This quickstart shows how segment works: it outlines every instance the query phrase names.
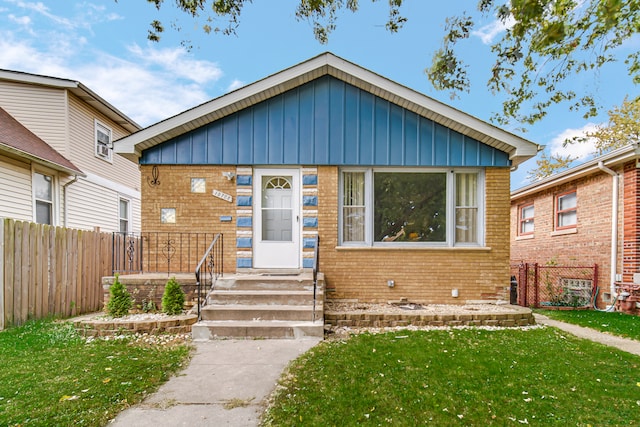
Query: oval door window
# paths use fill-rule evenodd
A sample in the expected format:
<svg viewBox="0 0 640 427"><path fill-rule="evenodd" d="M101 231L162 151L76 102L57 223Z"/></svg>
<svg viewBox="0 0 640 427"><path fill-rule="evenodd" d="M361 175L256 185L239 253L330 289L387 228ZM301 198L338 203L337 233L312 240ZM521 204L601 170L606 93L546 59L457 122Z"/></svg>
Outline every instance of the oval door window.
<svg viewBox="0 0 640 427"><path fill-rule="evenodd" d="M262 241L292 241L293 230L292 181L292 176L262 176L262 202L261 206L262 214Z"/></svg>

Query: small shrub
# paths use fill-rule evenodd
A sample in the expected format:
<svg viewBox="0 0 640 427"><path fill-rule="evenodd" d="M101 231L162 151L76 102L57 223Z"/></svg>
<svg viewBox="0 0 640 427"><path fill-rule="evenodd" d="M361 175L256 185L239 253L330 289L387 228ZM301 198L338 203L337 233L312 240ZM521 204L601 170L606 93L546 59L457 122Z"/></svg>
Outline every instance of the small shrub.
<svg viewBox="0 0 640 427"><path fill-rule="evenodd" d="M183 307L185 299L185 294L178 283L176 282L175 278L171 278L167 283L165 287L164 293L162 299L162 311L165 313L170 315L181 314Z"/></svg>
<svg viewBox="0 0 640 427"><path fill-rule="evenodd" d="M131 295L126 288L119 280L119 276L116 274L114 282L110 288L110 298L106 308L108 314L114 317L121 317L127 314L131 308L133 303Z"/></svg>

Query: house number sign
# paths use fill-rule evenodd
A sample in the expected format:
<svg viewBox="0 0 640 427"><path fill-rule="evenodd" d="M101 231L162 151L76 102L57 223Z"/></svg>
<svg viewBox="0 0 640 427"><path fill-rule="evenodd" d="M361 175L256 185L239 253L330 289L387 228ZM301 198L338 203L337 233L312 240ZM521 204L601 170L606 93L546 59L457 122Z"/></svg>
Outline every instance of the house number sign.
<svg viewBox="0 0 640 427"><path fill-rule="evenodd" d="M232 201L232 196L228 194L222 192L218 190L213 190L212 193L213 196L221 199L231 203Z"/></svg>

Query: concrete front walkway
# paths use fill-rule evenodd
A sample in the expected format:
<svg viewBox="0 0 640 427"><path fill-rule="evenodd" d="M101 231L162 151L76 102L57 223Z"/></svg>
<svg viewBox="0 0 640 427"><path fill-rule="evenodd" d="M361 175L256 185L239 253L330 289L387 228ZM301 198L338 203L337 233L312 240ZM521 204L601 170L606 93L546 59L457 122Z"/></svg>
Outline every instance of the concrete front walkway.
<svg viewBox="0 0 640 427"><path fill-rule="evenodd" d="M155 393L146 398L143 402L119 414L110 426L127 427L131 426L142 427L184 426L193 427L216 426L257 426L261 415L265 408L265 401L274 389L278 379L288 363L317 344L320 339L304 339L300 340L218 340L195 343L197 350L188 367L174 376ZM549 319L544 315L535 314L536 323L555 327L582 338L608 345L640 356L640 342L603 333L594 330Z"/></svg>
<svg viewBox="0 0 640 427"><path fill-rule="evenodd" d="M320 339L302 339L298 340L220 340L205 342L194 342L197 350L188 367L171 378L155 393L146 398L143 402L120 413L109 426L127 427L134 426L138 427L185 426L193 427L208 426L256 426L264 409L265 400L275 388L278 379L288 363L318 343Z"/></svg>
<svg viewBox="0 0 640 427"><path fill-rule="evenodd" d="M538 324L552 326L572 334L580 338L586 339L606 345L618 348L619 349L636 355L640 355L640 342L630 339L620 337L604 333L588 328L553 320L543 315L538 314L534 314L535 319Z"/></svg>

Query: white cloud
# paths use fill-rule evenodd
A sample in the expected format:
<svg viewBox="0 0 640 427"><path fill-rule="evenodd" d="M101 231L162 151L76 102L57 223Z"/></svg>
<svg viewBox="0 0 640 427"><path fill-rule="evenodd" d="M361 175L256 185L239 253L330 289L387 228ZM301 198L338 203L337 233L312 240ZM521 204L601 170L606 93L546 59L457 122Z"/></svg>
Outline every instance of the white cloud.
<svg viewBox="0 0 640 427"><path fill-rule="evenodd" d="M228 85L227 90L227 92L230 92L235 90L245 85L245 83L240 80L236 79L235 79Z"/></svg>
<svg viewBox="0 0 640 427"><path fill-rule="evenodd" d="M13 22L23 26L28 26L31 22L31 18L27 16L23 16L19 17L14 15L15 14L9 14L7 17Z"/></svg>
<svg viewBox="0 0 640 427"><path fill-rule="evenodd" d="M217 81L222 77L223 73L216 63L204 60L195 60L183 47L157 49L153 47L142 48L135 44L127 48L130 52L146 63L151 66L159 66L173 73L176 77L188 79L200 84Z"/></svg>
<svg viewBox="0 0 640 427"><path fill-rule="evenodd" d="M114 106L140 124L145 126L173 115L211 99L206 83L215 82L223 73L215 63L204 61L194 61L186 52L179 49L160 49L150 48L132 52L132 58L119 58L104 52L92 50L88 53L81 42L73 48L73 41L79 39L57 38L53 44L37 47L32 43L19 39L8 32L0 32L0 68L11 69L49 76L80 81Z"/></svg>
<svg viewBox="0 0 640 427"><path fill-rule="evenodd" d="M486 25L475 31L472 31L472 35L480 38L483 44L491 44L496 36L505 31L513 26L515 22L513 18L509 17L505 23L500 20L496 20Z"/></svg>
<svg viewBox="0 0 640 427"><path fill-rule="evenodd" d="M589 138L586 142L582 143L567 144L567 147L562 147L565 140L578 136L582 137L588 132L592 132L596 130L597 125L593 123L588 123L579 129L566 129L560 133L550 141L547 147L551 155L563 156L570 155L578 159L578 161L584 161L590 158L595 151L594 140Z"/></svg>
<svg viewBox="0 0 640 427"><path fill-rule="evenodd" d="M17 0L5 0L14 4L18 7L26 10L35 12L44 16L51 20L55 23L63 26L69 28L73 28L74 26L72 21L66 18L55 15L51 13L49 9L44 3L40 2L32 2Z"/></svg>

